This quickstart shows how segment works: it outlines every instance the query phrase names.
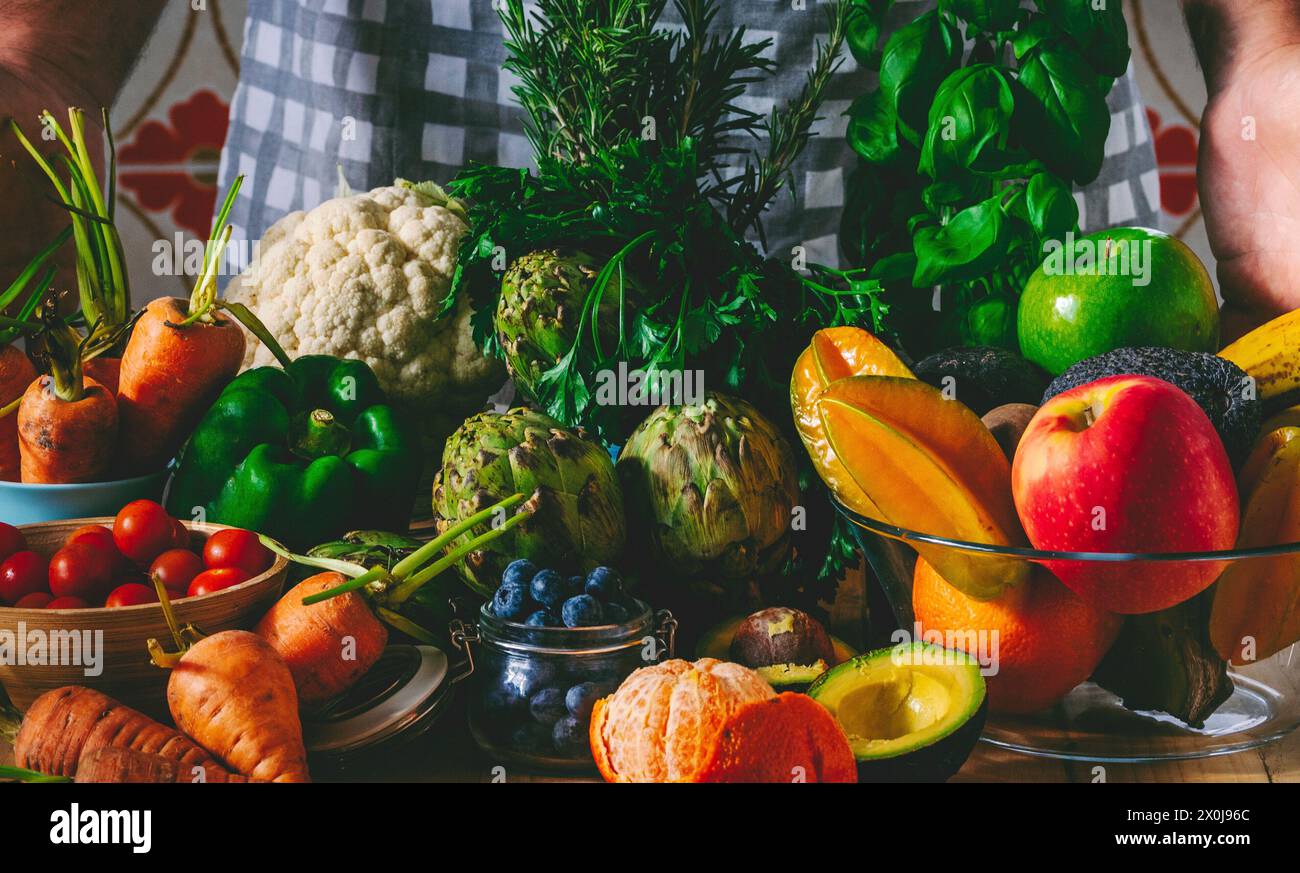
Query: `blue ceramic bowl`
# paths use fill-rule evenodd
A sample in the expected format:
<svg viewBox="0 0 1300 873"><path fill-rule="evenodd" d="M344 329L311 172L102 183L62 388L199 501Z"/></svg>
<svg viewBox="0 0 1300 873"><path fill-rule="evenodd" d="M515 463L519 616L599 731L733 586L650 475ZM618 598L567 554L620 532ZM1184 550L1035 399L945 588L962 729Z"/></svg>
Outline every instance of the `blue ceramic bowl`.
<svg viewBox="0 0 1300 873"><path fill-rule="evenodd" d="M168 473L164 470L153 474L127 479L81 484L29 484L0 481L0 522L19 525L68 519L115 515L126 503L143 498L161 501Z"/></svg>

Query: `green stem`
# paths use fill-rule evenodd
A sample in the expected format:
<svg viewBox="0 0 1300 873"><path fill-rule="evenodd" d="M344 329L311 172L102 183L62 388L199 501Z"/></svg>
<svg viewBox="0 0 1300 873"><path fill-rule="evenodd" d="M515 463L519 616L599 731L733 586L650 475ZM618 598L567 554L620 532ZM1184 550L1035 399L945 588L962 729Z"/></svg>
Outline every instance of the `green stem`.
<svg viewBox="0 0 1300 873"><path fill-rule="evenodd" d="M29 783L71 783L73 779L67 776L52 776L32 770L10 766L0 766L0 779L9 779Z"/></svg>
<svg viewBox="0 0 1300 873"><path fill-rule="evenodd" d="M426 583L457 563L467 554L479 549L508 532L531 517L531 512L519 512L512 516L499 526L461 545L428 567L400 582L386 597L387 603L400 604L404 602Z"/></svg>
<svg viewBox="0 0 1300 873"><path fill-rule="evenodd" d="M397 579L405 579L435 555L439 553L451 542L467 531L493 518L498 511L509 510L523 501L525 496L521 493L516 493L458 523L394 565L392 573Z"/></svg>
<svg viewBox="0 0 1300 873"><path fill-rule="evenodd" d="M373 583L387 579L390 575L386 568L377 565L361 575L347 581L333 588L304 597L302 601L302 605L312 605L334 597L364 588Z"/></svg>
<svg viewBox="0 0 1300 873"><path fill-rule="evenodd" d="M365 567L355 563L336 559L316 556L300 555L290 551L277 541L264 534L259 534L259 539L262 544L277 555L291 562L306 566L329 571L337 572L350 578L362 575L368 572Z"/></svg>
<svg viewBox="0 0 1300 873"><path fill-rule="evenodd" d="M398 630L426 644L437 646L441 643L431 632L402 615L390 609L381 606L376 608L376 613L379 618Z"/></svg>
<svg viewBox="0 0 1300 873"><path fill-rule="evenodd" d="M295 428L297 432L292 442L292 449L294 453L308 460L331 456L346 456L351 443L351 437L346 427L339 423L328 410L316 409L299 420Z"/></svg>

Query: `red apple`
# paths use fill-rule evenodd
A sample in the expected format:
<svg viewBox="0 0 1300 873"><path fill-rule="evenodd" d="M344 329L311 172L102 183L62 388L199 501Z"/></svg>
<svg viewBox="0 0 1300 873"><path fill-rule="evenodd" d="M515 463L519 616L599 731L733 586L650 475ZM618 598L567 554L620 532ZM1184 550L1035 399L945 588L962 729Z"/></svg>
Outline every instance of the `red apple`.
<svg viewBox="0 0 1300 873"><path fill-rule="evenodd" d="M1138 375L1121 375L1101 379L1060 394L1042 406L1030 422L1016 452L1012 470L1013 495L1018 514L1031 543L1040 550L1161 553L1229 550L1236 541L1239 522L1238 496L1231 465L1221 441L1204 411L1182 390L1163 380ZM1160 610L1180 603L1207 588L1223 570L1223 562L1049 562L1048 566L1064 583L1092 605L1115 613L1136 614Z"/></svg>

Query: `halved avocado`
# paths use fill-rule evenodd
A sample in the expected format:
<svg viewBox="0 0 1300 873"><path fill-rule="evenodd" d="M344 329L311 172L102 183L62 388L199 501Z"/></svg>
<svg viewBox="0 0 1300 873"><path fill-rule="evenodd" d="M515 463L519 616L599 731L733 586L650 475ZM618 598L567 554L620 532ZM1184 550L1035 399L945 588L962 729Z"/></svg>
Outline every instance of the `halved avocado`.
<svg viewBox="0 0 1300 873"><path fill-rule="evenodd" d="M825 672L828 665L823 661L809 665L782 664L756 669L777 691L804 691L808 685ZM745 621L746 615L727 619L705 632L695 647L695 658L713 658L725 661L732 660L731 653L732 642L739 627ZM842 640L831 635L832 650L835 657L835 664L843 663L857 655L857 651Z"/></svg>
<svg viewBox="0 0 1300 873"><path fill-rule="evenodd" d="M969 756L982 731L988 708L985 682L978 662L964 653L922 643L912 643L868 652L831 669L812 684L807 693L830 711L847 734L856 759L860 782L944 782L957 772Z"/></svg>

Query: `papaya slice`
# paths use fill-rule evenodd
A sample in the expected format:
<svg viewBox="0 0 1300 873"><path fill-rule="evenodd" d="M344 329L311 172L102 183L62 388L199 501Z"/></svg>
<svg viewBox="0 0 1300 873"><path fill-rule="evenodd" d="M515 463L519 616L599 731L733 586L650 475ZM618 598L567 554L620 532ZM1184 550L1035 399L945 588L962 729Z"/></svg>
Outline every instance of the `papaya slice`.
<svg viewBox="0 0 1300 873"><path fill-rule="evenodd" d="M791 403L797 430L821 478L840 501L853 510L870 517L878 517L878 510L839 462L825 435L816 401L827 386L841 378L865 375L876 375L915 378L910 370L891 349L868 331L857 327L842 326L818 330L796 361L791 380Z"/></svg>
<svg viewBox="0 0 1300 873"><path fill-rule="evenodd" d="M768 699L744 705L729 717L697 781L704 782L733 783L804 782L856 783L857 765L849 741L842 728L828 710L806 695L786 692Z"/></svg>
<svg viewBox="0 0 1300 873"><path fill-rule="evenodd" d="M1210 620L1210 637L1218 654L1238 666L1262 660L1300 640L1300 555L1288 555L1232 561L1217 581ZM1251 477L1248 481L1243 468L1242 482L1249 487L1238 545L1243 549L1300 541L1300 440L1278 432L1295 428L1281 428L1266 435L1248 462ZM1268 455L1263 461L1255 459L1255 452Z"/></svg>
<svg viewBox="0 0 1300 873"><path fill-rule="evenodd" d="M841 378L826 388L816 402L830 446L849 474L879 511L872 518L906 529L962 541L1005 546L1023 546L1027 542L1012 501L1010 464L992 434L971 410L927 384L914 379L883 376ZM957 550L949 547L915 542L910 543L947 580L968 596L988 600L1028 578L1031 566L1023 560Z"/></svg>

